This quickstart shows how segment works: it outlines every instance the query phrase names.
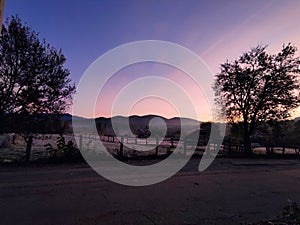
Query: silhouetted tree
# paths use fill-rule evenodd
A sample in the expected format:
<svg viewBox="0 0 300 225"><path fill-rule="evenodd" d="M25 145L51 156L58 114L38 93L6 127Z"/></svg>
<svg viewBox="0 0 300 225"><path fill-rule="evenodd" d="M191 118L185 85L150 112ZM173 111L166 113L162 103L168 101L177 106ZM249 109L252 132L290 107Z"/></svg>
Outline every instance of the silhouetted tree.
<svg viewBox="0 0 300 225"><path fill-rule="evenodd" d="M5 24L2 28L0 42L0 131L6 131L13 123L16 132L20 133L24 138L27 143L26 152L26 160L29 160L30 156L31 146L33 138L30 134L37 131L41 121L43 121L42 114L59 113L64 112L71 103L72 97L75 91L75 85L70 83L69 72L64 66L66 59L60 49L59 51L47 44L45 40L40 40L37 33L25 24L22 24L21 19L17 16L13 16L7 19Z"/></svg>
<svg viewBox="0 0 300 225"><path fill-rule="evenodd" d="M296 147L299 147L300 145L300 120L296 120L298 121L293 121L293 125L289 127L289 129L290 131L286 134L286 138L289 145Z"/></svg>
<svg viewBox="0 0 300 225"><path fill-rule="evenodd" d="M243 133L243 127L241 122L237 122L239 123L232 123L230 127L230 135L236 140L240 141L242 139Z"/></svg>
<svg viewBox="0 0 300 225"><path fill-rule="evenodd" d="M227 120L235 122L242 121L243 127L243 139L245 151L250 154L251 152L251 136L256 128L257 124L261 121L269 121L267 120L279 121L289 117L291 110L299 106L300 100L298 95L299 87L299 81L297 76L299 73L300 60L295 56L296 48L289 43L277 54L268 54L266 51L266 46L258 46L243 54L236 60L229 62L228 61L221 65L221 71L216 76L214 86L216 103L221 107Z"/></svg>
<svg viewBox="0 0 300 225"><path fill-rule="evenodd" d="M39 114L60 113L64 112L71 103L72 97L75 91L75 86L71 82L69 76L70 72L64 66L66 59L61 50L57 50L49 45L45 40L40 40L37 33L25 24L22 23L21 19L17 16L13 16L8 18L2 28L0 42L0 117L1 129L8 125L9 118L16 118L16 115L22 115L23 122L26 122L26 116L30 116ZM28 128L30 132L30 124Z"/></svg>

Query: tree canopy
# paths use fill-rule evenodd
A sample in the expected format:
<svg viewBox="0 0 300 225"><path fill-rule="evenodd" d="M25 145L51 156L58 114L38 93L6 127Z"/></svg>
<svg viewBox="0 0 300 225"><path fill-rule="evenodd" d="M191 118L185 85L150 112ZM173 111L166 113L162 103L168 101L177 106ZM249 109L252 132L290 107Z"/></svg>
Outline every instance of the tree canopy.
<svg viewBox="0 0 300 225"><path fill-rule="evenodd" d="M221 65L221 71L215 77L214 89L215 91L215 101L220 107L226 119L232 122L243 121L244 144L247 151L250 151L251 142L250 137L257 126L259 122L272 120L277 121L283 120L291 116L291 111L300 105L299 91L300 87L299 79L300 65L300 59L296 57L297 48L289 44L284 46L278 54L268 54L266 51L267 46L258 46L243 54L237 59L232 62L227 61Z"/></svg>
<svg viewBox="0 0 300 225"><path fill-rule="evenodd" d="M60 113L65 111L71 103L75 89L74 85L69 77L70 73L64 66L66 59L61 50L57 50L49 45L45 40L40 40L39 35L25 24L22 23L21 19L17 16L13 16L8 18L2 28L0 40L0 117L15 115L32 115L37 114Z"/></svg>

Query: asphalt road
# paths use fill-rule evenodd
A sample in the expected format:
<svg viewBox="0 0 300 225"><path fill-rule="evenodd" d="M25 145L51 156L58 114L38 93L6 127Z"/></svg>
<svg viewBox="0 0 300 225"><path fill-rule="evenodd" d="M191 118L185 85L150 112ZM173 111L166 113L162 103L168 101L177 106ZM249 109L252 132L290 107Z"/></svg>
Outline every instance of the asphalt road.
<svg viewBox="0 0 300 225"><path fill-rule="evenodd" d="M296 160L230 159L217 159L207 171L201 173L196 170L200 159L192 159L185 168L171 178L158 184L144 187L133 187L116 184L101 177L85 164L67 165L54 165L38 166L0 167L0 225L83 225L106 224L140 224L144 225L151 224L206 224L237 224L257 221L262 219L273 218L280 214L284 206L291 200L300 203L300 161Z"/></svg>

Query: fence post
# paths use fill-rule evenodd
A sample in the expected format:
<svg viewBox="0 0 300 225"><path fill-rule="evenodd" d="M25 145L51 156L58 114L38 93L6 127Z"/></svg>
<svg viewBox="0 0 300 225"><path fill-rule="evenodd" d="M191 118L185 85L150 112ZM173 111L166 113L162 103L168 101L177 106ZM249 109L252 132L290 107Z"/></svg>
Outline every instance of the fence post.
<svg viewBox="0 0 300 225"><path fill-rule="evenodd" d="M170 154L171 152L171 148L169 147L167 147L167 154Z"/></svg>
<svg viewBox="0 0 300 225"><path fill-rule="evenodd" d="M120 143L120 156L123 157L123 144L124 138L122 135Z"/></svg>
<svg viewBox="0 0 300 225"><path fill-rule="evenodd" d="M156 135L156 143L155 152L155 156L158 156L158 146L159 148L158 143L159 145L158 141L158 137Z"/></svg>
<svg viewBox="0 0 300 225"><path fill-rule="evenodd" d="M83 137L84 136L80 135L79 140L79 149L82 150L82 145Z"/></svg>
<svg viewBox="0 0 300 225"><path fill-rule="evenodd" d="M173 136L172 138L171 136L171 148L174 148Z"/></svg>
<svg viewBox="0 0 300 225"><path fill-rule="evenodd" d="M158 156L158 146L159 148L158 144L155 149L155 156Z"/></svg>
<svg viewBox="0 0 300 225"><path fill-rule="evenodd" d="M12 144L15 144L16 135L14 134L13 133L12 140Z"/></svg>
<svg viewBox="0 0 300 225"><path fill-rule="evenodd" d="M31 135L30 135L27 142L26 151L26 161L28 162L30 159L32 144L33 140L33 136Z"/></svg>

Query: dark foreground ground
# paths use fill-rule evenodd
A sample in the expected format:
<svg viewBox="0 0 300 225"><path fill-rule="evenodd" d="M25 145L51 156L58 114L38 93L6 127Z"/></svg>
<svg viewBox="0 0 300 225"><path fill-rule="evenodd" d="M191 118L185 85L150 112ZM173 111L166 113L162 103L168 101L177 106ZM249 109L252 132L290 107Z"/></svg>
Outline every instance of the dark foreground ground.
<svg viewBox="0 0 300 225"><path fill-rule="evenodd" d="M163 225L170 224L227 224L237 224L258 221L262 219L274 218L282 212L283 207L288 204L288 200L300 202L300 160L256 159L234 159L218 158L207 171L200 173L196 171L200 159L192 159L184 169L176 175L168 180L155 185L144 187L132 187L116 184L102 178L85 164L68 165L24 166L0 166L0 225L48 225L52 224L59 225L129 224L159 224Z"/></svg>

